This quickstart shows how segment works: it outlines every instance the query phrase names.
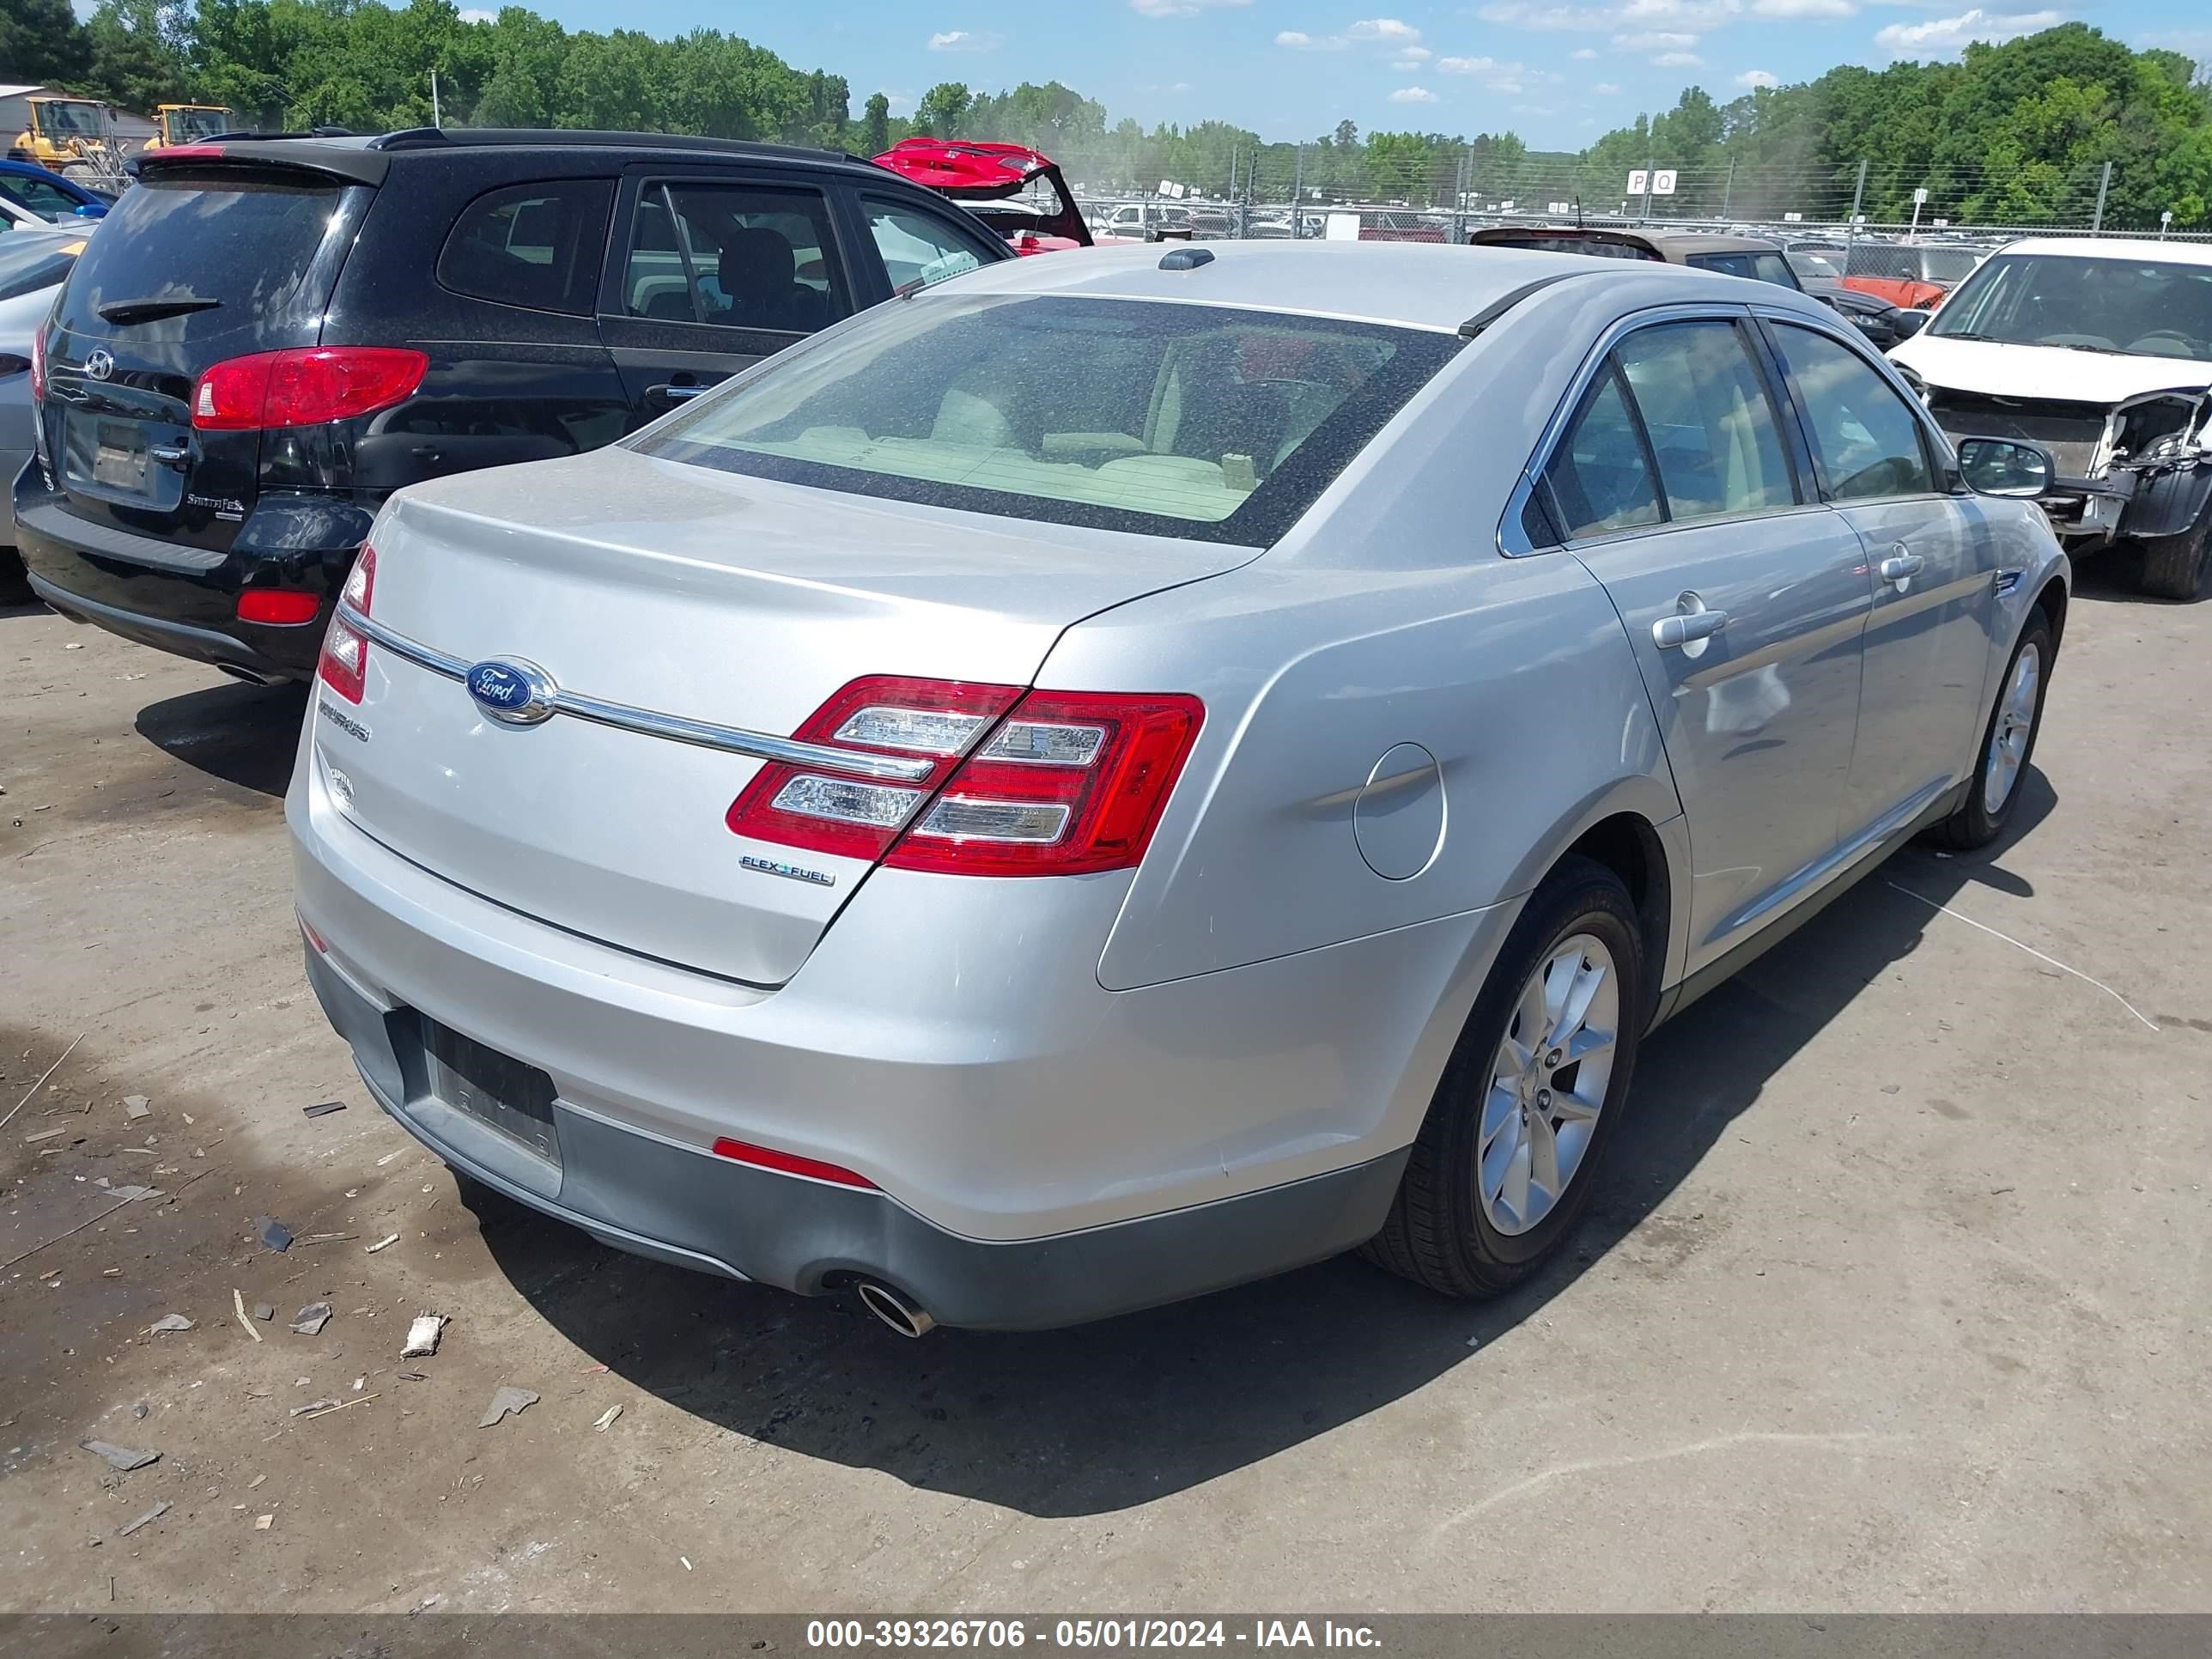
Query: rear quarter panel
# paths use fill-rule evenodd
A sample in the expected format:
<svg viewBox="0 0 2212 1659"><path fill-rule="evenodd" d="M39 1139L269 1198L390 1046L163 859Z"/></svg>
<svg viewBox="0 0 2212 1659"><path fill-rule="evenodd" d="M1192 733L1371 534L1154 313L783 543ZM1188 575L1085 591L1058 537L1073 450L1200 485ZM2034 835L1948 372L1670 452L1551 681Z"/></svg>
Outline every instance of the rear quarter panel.
<svg viewBox="0 0 2212 1659"><path fill-rule="evenodd" d="M1583 827L1618 811L1665 824L1680 813L1656 725L1620 619L1602 588L1577 561L1556 556L1504 558L1495 530L1522 465L1581 358L1571 346L1621 309L1620 284L1571 284L1528 301L1522 326L1490 332L1465 349L1364 452L1298 526L1264 558L1231 574L1124 605L1071 629L1044 665L1041 685L1194 692L1206 704L1206 726L1100 959L1100 982L1118 990L1228 969L1498 905L1526 893ZM1355 805L1388 750L1414 744L1435 758L1442 823L1431 854L1416 872L1389 879L1370 866L1354 830Z"/></svg>

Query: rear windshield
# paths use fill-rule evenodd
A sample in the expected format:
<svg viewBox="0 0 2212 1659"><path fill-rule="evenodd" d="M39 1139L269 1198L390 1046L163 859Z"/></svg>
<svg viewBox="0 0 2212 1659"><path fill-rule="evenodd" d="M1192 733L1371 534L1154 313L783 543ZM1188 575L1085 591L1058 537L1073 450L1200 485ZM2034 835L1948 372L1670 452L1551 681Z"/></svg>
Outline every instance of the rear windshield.
<svg viewBox="0 0 2212 1659"><path fill-rule="evenodd" d="M342 184L289 169L256 175L234 167L186 174L166 168L125 191L86 246L64 300L62 321L69 328L105 336L114 329L97 314L100 306L123 300L189 296L218 301L218 307L163 322L171 337L210 335L252 325L277 330L322 308L333 270L315 269L315 260L342 201Z"/></svg>
<svg viewBox="0 0 2212 1659"><path fill-rule="evenodd" d="M942 293L891 303L633 441L646 454L829 489L1013 517L1265 547L1280 536L1462 342L1453 335L1357 322L1180 304L1047 296L969 296Z"/></svg>
<svg viewBox="0 0 2212 1659"><path fill-rule="evenodd" d="M1478 245L1654 262L1661 259L1660 254L1632 243L1603 239L1534 232L1505 235L1486 234L1480 236Z"/></svg>

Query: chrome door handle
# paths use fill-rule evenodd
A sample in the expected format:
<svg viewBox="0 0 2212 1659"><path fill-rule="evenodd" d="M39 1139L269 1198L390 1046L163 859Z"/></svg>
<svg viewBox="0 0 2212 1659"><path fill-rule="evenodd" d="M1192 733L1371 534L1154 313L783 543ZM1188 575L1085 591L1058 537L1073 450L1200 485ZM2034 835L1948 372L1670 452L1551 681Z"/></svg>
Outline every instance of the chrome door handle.
<svg viewBox="0 0 2212 1659"><path fill-rule="evenodd" d="M1678 648L1694 642L1704 641L1722 631L1728 621L1727 612L1715 610L1662 617L1653 623L1651 632L1656 644L1662 648Z"/></svg>
<svg viewBox="0 0 2212 1659"><path fill-rule="evenodd" d="M1893 556L1882 561L1879 568L1880 574L1884 580L1901 586L1924 568L1924 559L1917 555L1905 553Z"/></svg>
<svg viewBox="0 0 2212 1659"><path fill-rule="evenodd" d="M678 384L658 384L647 388L647 397L672 404L695 398L711 388L708 386Z"/></svg>

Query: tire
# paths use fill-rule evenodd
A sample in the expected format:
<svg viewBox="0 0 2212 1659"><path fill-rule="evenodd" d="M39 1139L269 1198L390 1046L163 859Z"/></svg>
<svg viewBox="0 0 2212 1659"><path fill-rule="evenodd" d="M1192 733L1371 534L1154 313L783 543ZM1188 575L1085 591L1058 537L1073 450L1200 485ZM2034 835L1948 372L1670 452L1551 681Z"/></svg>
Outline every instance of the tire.
<svg viewBox="0 0 2212 1659"><path fill-rule="evenodd" d="M1504 944L1445 1068L1383 1228L1363 1249L1370 1261L1445 1295L1462 1297L1498 1295L1514 1287L1559 1249L1588 1200L1603 1152L1621 1115L1650 1005L1642 936L1632 898L1617 875L1595 861L1571 856L1533 894ZM1535 1046L1520 1085L1496 1080L1510 1036L1520 1046L1547 968L1569 958L1560 949L1577 939L1595 943L1611 960L1613 1040L1608 1048L1550 1070L1546 1044ZM1538 1207L1540 1185L1532 1174L1521 1188L1525 1218L1517 1228L1509 1213L1514 1170L1536 1131L1566 1170L1571 1139L1579 1149L1547 1205ZM1529 1090L1547 1079L1552 1086L1534 1097L1560 1107L1575 1099L1574 1115L1530 1117ZM1606 994L1600 985L1583 1038L1601 1030ZM1495 1129L1489 1160L1481 1157L1486 1116ZM1601 1054L1609 1060L1602 1078L1594 1075ZM1586 943L1582 960L1586 973L1594 959ZM1571 1027L1557 1054L1577 1040ZM1594 1118L1579 1115L1595 1103Z"/></svg>
<svg viewBox="0 0 2212 1659"><path fill-rule="evenodd" d="M2143 566L2139 585L2142 592L2151 596L2185 602L2195 599L2202 587L2212 550L2212 505L2208 505L2195 526L2186 532L2143 541Z"/></svg>
<svg viewBox="0 0 2212 1659"><path fill-rule="evenodd" d="M2049 619L2039 608L2033 612L2008 664L1981 738L1966 799L1956 811L1930 830L1929 839L1960 851L1984 847L2002 835L2015 807L2033 751L2056 653ZM2024 738L1999 746L2001 726L2017 736L2021 711L2013 702L2022 661L2031 652L2035 654L2034 682ZM2011 769L1995 805L1991 806L1992 779L2005 764Z"/></svg>

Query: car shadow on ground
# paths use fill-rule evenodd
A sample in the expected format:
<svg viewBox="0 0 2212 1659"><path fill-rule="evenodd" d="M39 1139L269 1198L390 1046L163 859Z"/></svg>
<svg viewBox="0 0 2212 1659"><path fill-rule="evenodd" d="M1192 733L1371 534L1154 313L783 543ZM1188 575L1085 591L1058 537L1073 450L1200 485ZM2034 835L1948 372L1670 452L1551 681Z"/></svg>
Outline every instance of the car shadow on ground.
<svg viewBox="0 0 2212 1659"><path fill-rule="evenodd" d="M2057 799L2041 774L2030 770L2008 838L1980 854L1945 857L1916 846L1887 861L1838 904L1651 1037L1642 1053L1632 1102L1586 1218L1561 1261L1509 1297L1480 1305L1448 1302L1348 1256L1255 1285L1072 1331L1024 1334L942 1331L915 1342L878 1326L847 1297L805 1300L763 1287L742 1287L626 1256L477 1188L465 1188L494 1261L548 1322L615 1374L738 1436L1040 1516L1106 1514L1185 1489L1355 1420L1461 1366L1484 1364L1483 1349L1570 1285L1589 1263L1618 1249L1632 1252L1635 1270L1663 1276L1695 1241L1657 1209L1787 1062L1875 978L1916 949L1942 905L1977 883L2027 896L2030 884L2003 867L2006 848L2051 811Z"/></svg>
<svg viewBox="0 0 2212 1659"><path fill-rule="evenodd" d="M265 687L232 681L160 701L141 709L133 725L139 735L183 763L223 781L273 797L282 797L288 785L307 700L307 688L296 684Z"/></svg>

